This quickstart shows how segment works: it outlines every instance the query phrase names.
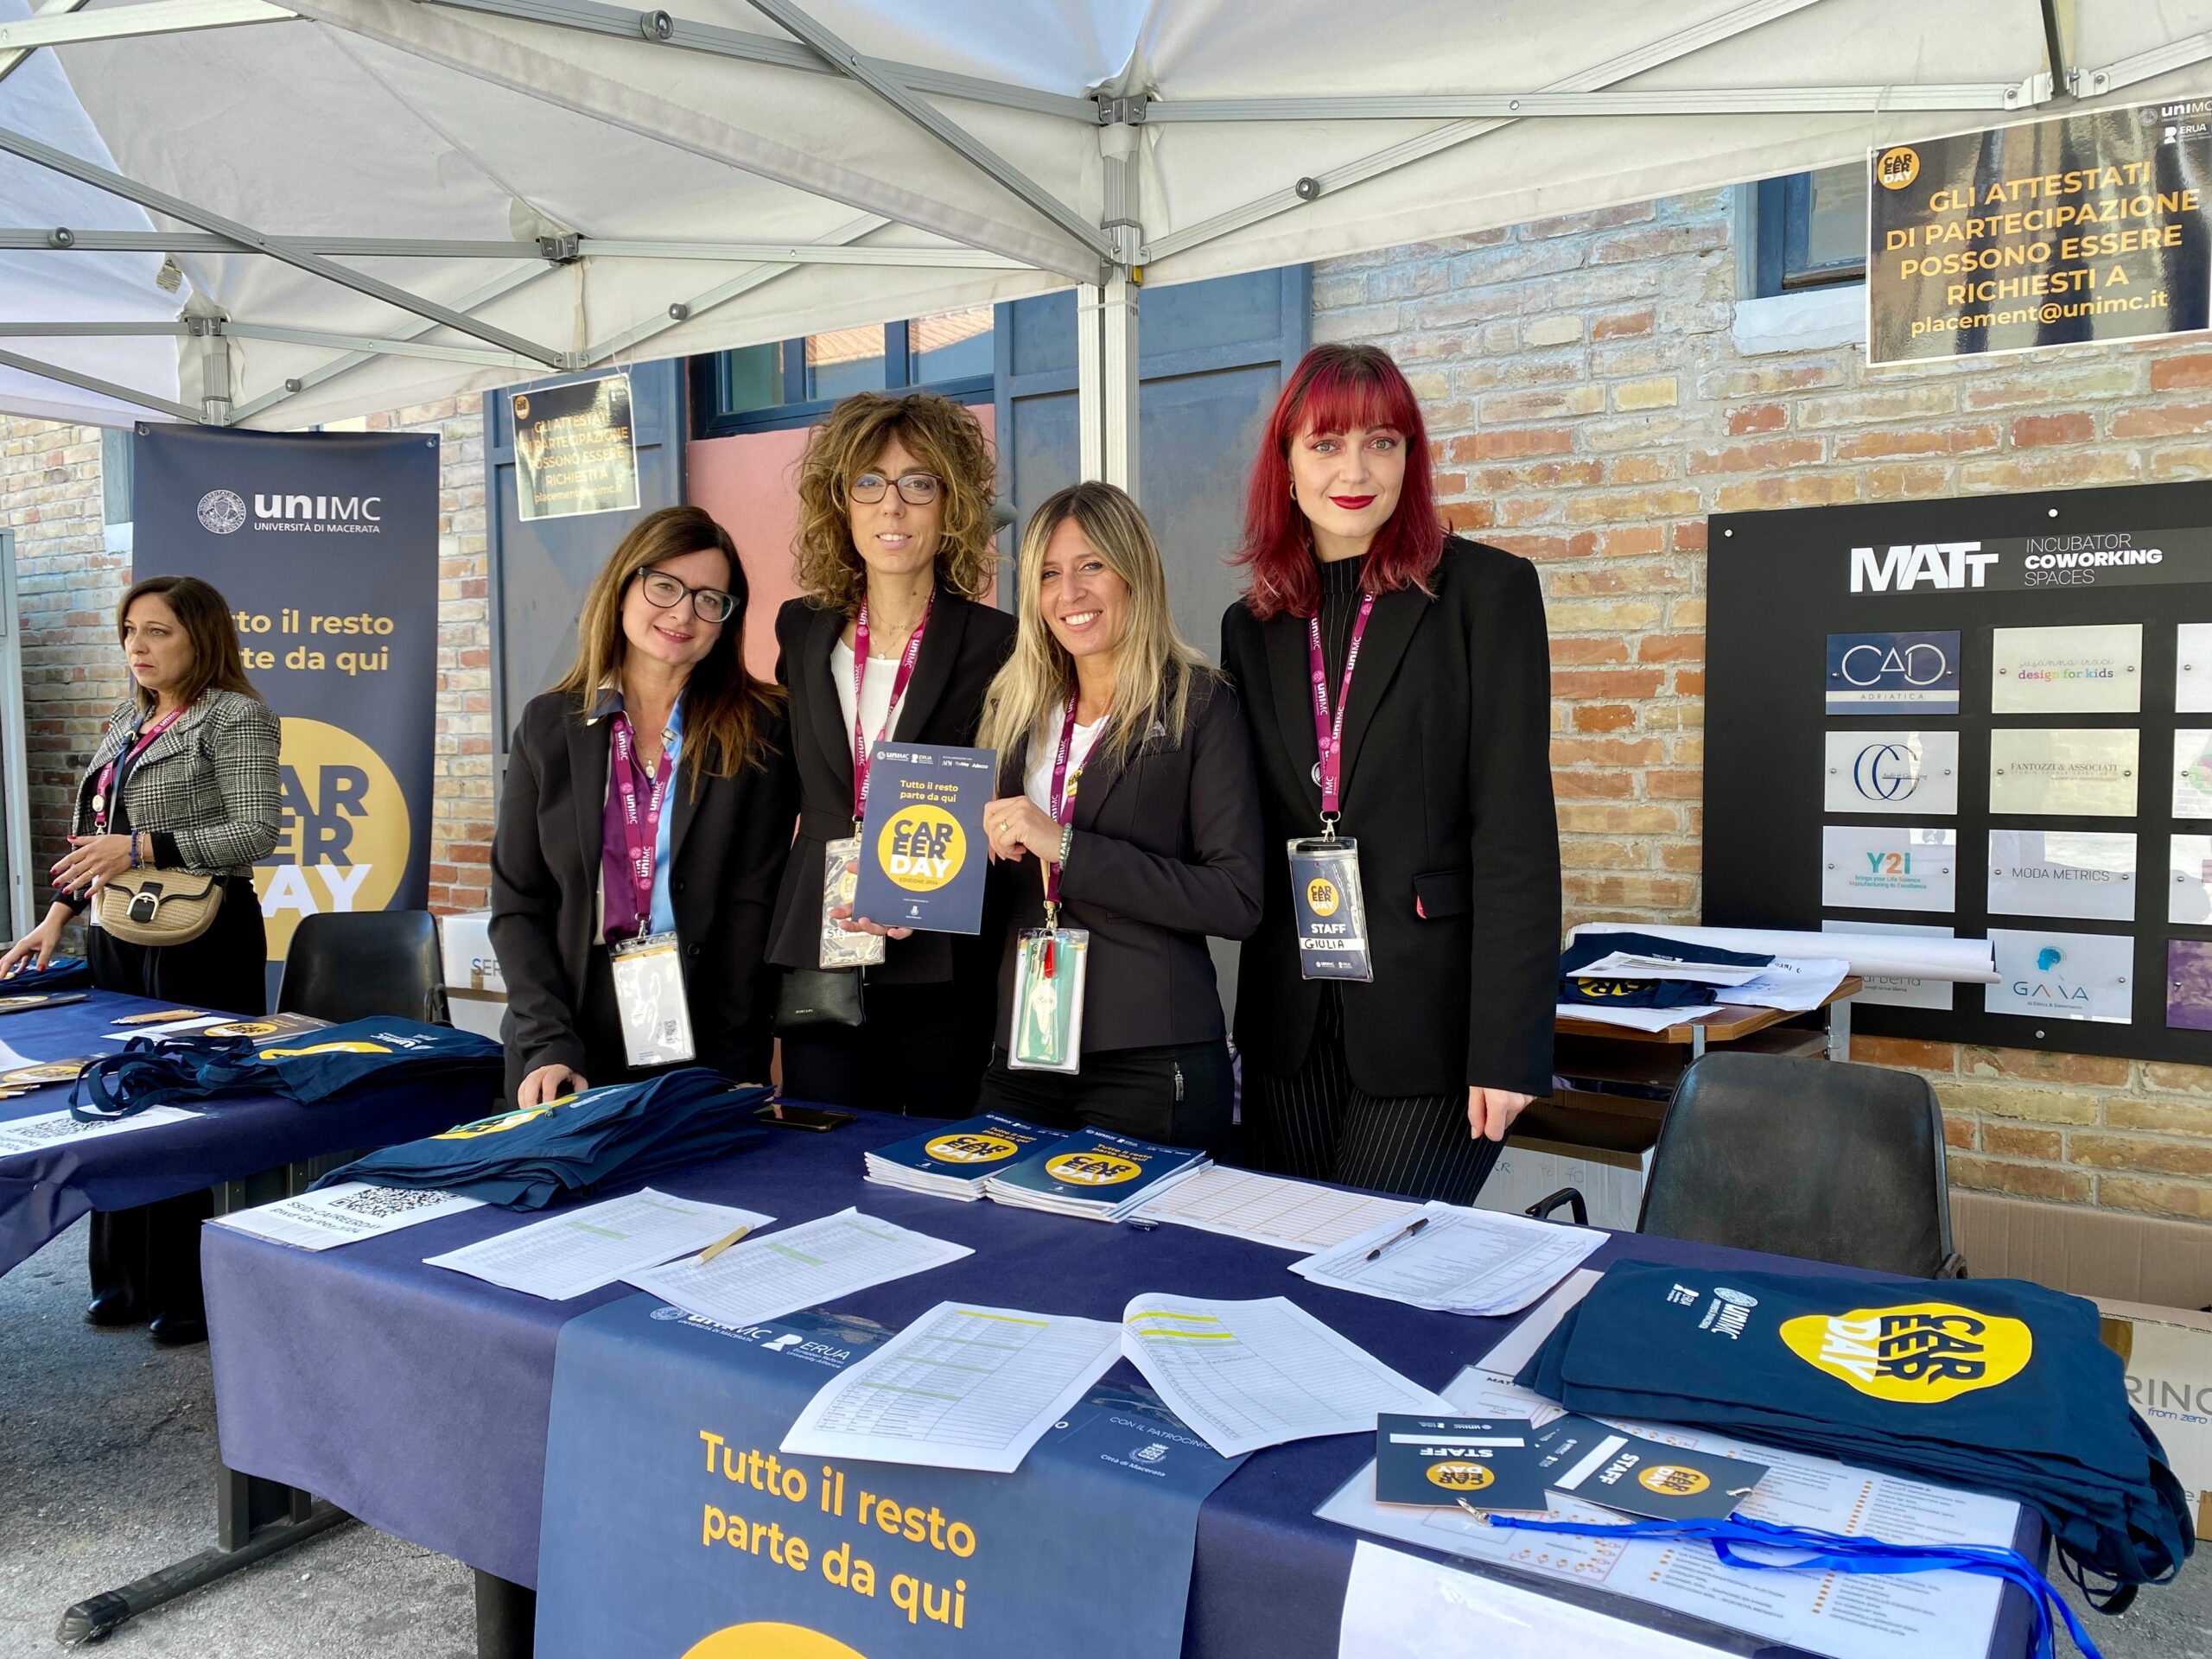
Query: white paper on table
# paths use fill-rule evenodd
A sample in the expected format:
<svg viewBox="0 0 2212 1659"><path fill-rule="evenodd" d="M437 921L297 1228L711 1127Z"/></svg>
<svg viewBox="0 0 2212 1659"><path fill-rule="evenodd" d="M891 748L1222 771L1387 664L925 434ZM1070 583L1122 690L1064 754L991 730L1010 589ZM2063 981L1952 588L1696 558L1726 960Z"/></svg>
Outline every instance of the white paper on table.
<svg viewBox="0 0 2212 1659"><path fill-rule="evenodd" d="M365 1182L350 1182L321 1189L215 1218L213 1224L305 1250L318 1251L380 1236L425 1222L482 1207L483 1200L440 1190L382 1186Z"/></svg>
<svg viewBox="0 0 2212 1659"><path fill-rule="evenodd" d="M74 1120L68 1109L0 1122L0 1156L39 1151L107 1135L175 1123L200 1116L197 1113L174 1106L155 1106L127 1117L88 1122Z"/></svg>
<svg viewBox="0 0 2212 1659"><path fill-rule="evenodd" d="M1212 1165L1172 1185L1135 1211L1135 1218L1156 1220L1280 1248L1307 1252L1325 1249L1382 1224L1409 1221L1421 1207L1415 1203L1322 1186L1249 1171Z"/></svg>
<svg viewBox="0 0 2212 1659"><path fill-rule="evenodd" d="M1556 1329L1568 1310L1577 1305L1604 1276L1601 1269L1578 1268L1489 1351L1478 1363L1483 1371L1508 1378L1516 1376Z"/></svg>
<svg viewBox="0 0 2212 1659"><path fill-rule="evenodd" d="M1697 1005L1666 1009L1639 1007L1613 1007L1598 1004L1560 1003L1555 1009L1556 1017L1587 1020L1635 1030L1656 1033L1722 1012L1720 1004Z"/></svg>
<svg viewBox="0 0 2212 1659"><path fill-rule="evenodd" d="M425 1260L425 1264L457 1271L502 1287L550 1300L569 1300L621 1280L626 1274L703 1249L741 1226L755 1229L769 1226L774 1217L748 1210L678 1198L646 1188L632 1194L582 1205Z"/></svg>
<svg viewBox="0 0 2212 1659"><path fill-rule="evenodd" d="M2135 728L1998 728L1990 733L1989 810L1993 814L2045 816L2094 816L2131 817L2137 814L2139 776L2139 734Z"/></svg>
<svg viewBox="0 0 2212 1659"><path fill-rule="evenodd" d="M0 1042L0 1071L10 1071L42 1063L20 1053L4 1042Z"/></svg>
<svg viewBox="0 0 2212 1659"><path fill-rule="evenodd" d="M187 1034L207 1027L236 1020L239 1017L233 1014L214 1013L158 1024L124 1028L102 1033L104 1039L124 1043L135 1038L146 1037L158 1039L171 1036Z"/></svg>
<svg viewBox="0 0 2212 1659"><path fill-rule="evenodd" d="M1731 1005L1760 1007L1790 1012L1806 1012L1821 1007L1834 993L1848 973L1848 962L1838 957L1777 960L1756 977L1727 991L1727 1000Z"/></svg>
<svg viewBox="0 0 2212 1659"><path fill-rule="evenodd" d="M2144 625L2127 623L2068 626L2000 627L1992 631L1992 709L1993 714L2137 713L2140 710Z"/></svg>
<svg viewBox="0 0 2212 1659"><path fill-rule="evenodd" d="M2212 836L2177 833L2170 838L2168 899L2168 920L2173 923L2201 925L2212 925ZM2212 687L2212 672L2207 672L2208 687Z"/></svg>
<svg viewBox="0 0 2212 1659"><path fill-rule="evenodd" d="M1991 913L2128 921L2134 918L2138 887L2137 837L2133 833L1994 829L1991 830L1986 907Z"/></svg>
<svg viewBox="0 0 2212 1659"><path fill-rule="evenodd" d="M1603 1231L1432 1201L1422 1206L1426 1226L1410 1238L1389 1223L1333 1249L1292 1264L1291 1270L1317 1284L1425 1308L1494 1317L1521 1312L1548 1294L1605 1241Z"/></svg>
<svg viewBox="0 0 2212 1659"><path fill-rule="evenodd" d="M1926 732L1906 730L1853 730L1826 733L1823 776L1824 810L1834 813L1916 813L1942 817L1957 813L1961 735L1955 732Z"/></svg>
<svg viewBox="0 0 2212 1659"><path fill-rule="evenodd" d="M1853 1001L1864 1004L1952 1010L1954 1006L1955 979L1933 972L1872 972L1855 968L1864 982ZM1821 921L1822 934L1872 935L1877 937L1954 940L1955 930L1948 926L1848 921L1830 918ZM1834 948L1848 953L1859 948L1855 940L1835 940ZM1986 940L1972 942L1986 956ZM1878 944L1870 948L1878 952L1885 948Z"/></svg>
<svg viewBox="0 0 2212 1659"><path fill-rule="evenodd" d="M1698 963L1631 952L1614 951L1574 971L1571 977L1687 982L1726 986L1738 985L1767 971L1764 966Z"/></svg>
<svg viewBox="0 0 2212 1659"><path fill-rule="evenodd" d="M1821 931L1704 927L1638 922L1577 924L1569 937L1631 930L1735 950L1786 957L1847 957L1853 975L1941 978L1955 982L1992 982L1996 978L1986 940L1955 938L1949 928L1887 923L1841 925L1824 922ZM1834 931L1853 936L1835 938Z"/></svg>
<svg viewBox="0 0 2212 1659"><path fill-rule="evenodd" d="M1726 1652L1669 1633L1651 1630L1513 1585L1362 1541L1357 1542L1341 1618L1338 1659L1700 1659Z"/></svg>
<svg viewBox="0 0 2212 1659"><path fill-rule="evenodd" d="M1122 1320L1122 1349L1171 1410L1224 1458L1304 1438L1373 1431L1381 1412L1435 1415L1448 1409L1440 1396L1414 1383L1284 1298L1220 1301L1149 1294L1130 1300Z"/></svg>
<svg viewBox="0 0 2212 1659"><path fill-rule="evenodd" d="M1531 1534L1493 1527L1458 1510L1417 1510L1374 1503L1371 1461L1316 1510L1317 1516L1370 1535L1571 1580L1658 1605L1835 1659L1894 1659L1898 1653L1974 1656L1987 1653L1998 1611L2001 1581L1950 1570L1889 1577L1726 1568L1707 1547L1667 1538L1624 1539ZM1621 1421L1613 1426L1692 1450L1746 1457L1770 1468L1738 1512L1746 1517L1908 1543L2012 1545L2020 1511L2014 1503L1738 1441L1708 1432ZM1527 1417L1541 1426L1562 1414L1541 1397L1469 1367L1444 1391L1453 1412L1465 1415ZM1611 1511L1561 1499L1544 1517L1615 1526L1622 1517Z"/></svg>
<svg viewBox="0 0 2212 1659"><path fill-rule="evenodd" d="M2183 623L2177 626L2177 671L2175 710L2179 713L2212 713L2212 623Z"/></svg>
<svg viewBox="0 0 2212 1659"><path fill-rule="evenodd" d="M2046 931L1991 929L1990 935L2000 975L1999 983L1984 989L1985 1012L2120 1024L2132 1023L2134 941L2129 935L2092 935Z"/></svg>
<svg viewBox="0 0 2212 1659"><path fill-rule="evenodd" d="M621 1275L626 1281L709 1321L735 1327L760 1323L972 1255L973 1249L898 1226L851 1208L764 1236L747 1238L703 1265L690 1258Z"/></svg>
<svg viewBox="0 0 2212 1659"><path fill-rule="evenodd" d="M1011 1474L1043 1433L1082 1397L1120 1355L1121 1326L1109 1322L947 1301L938 1305L833 1378L810 1400L779 1446L783 1452Z"/></svg>
<svg viewBox="0 0 2212 1659"><path fill-rule="evenodd" d="M1821 902L1824 906L1945 912L1955 909L1956 830L1949 828L1845 826L1830 824L1822 828Z"/></svg>

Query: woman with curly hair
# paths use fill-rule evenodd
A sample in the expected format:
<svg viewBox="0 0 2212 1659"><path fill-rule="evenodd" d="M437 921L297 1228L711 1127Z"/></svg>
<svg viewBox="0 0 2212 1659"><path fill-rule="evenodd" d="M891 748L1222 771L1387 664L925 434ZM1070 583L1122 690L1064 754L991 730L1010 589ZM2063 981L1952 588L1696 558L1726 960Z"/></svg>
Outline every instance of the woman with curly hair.
<svg viewBox="0 0 2212 1659"><path fill-rule="evenodd" d="M951 747L974 744L986 689L1013 649L1014 619L984 603L995 563L991 454L978 423L964 407L932 394L861 393L840 402L811 435L800 467L801 522L794 553L802 595L778 614L779 678L786 688L801 787L799 826L772 921L768 959L788 970L778 1020L785 1092L794 1098L928 1116L960 1116L973 1109L988 1049L997 954L976 938L883 927L828 901L827 884L846 865L865 804L868 754L880 740Z"/></svg>

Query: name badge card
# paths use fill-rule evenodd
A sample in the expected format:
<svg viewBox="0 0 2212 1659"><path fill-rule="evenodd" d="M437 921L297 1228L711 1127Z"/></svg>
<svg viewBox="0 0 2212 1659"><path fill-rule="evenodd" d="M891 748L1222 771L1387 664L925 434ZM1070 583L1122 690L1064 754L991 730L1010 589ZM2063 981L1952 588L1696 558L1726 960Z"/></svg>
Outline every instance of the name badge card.
<svg viewBox="0 0 2212 1659"><path fill-rule="evenodd" d="M683 981L677 935L666 932L645 935L613 945L611 954L613 986L622 1027L627 1065L636 1069L687 1063L696 1054Z"/></svg>
<svg viewBox="0 0 2212 1659"><path fill-rule="evenodd" d="M2047 729L1997 728L1991 732L1989 811L2006 815L2134 817L2138 802L2139 733L2133 729L2057 728Z"/></svg>
<svg viewBox="0 0 2212 1659"><path fill-rule="evenodd" d="M1011 1022L1007 1046L1007 1068L1046 1071L1072 1075L1079 1071L1084 1002L1087 982L1089 931L1061 928L1024 930L1019 937Z"/></svg>
<svg viewBox="0 0 2212 1659"><path fill-rule="evenodd" d="M1287 846L1302 978L1371 982L1373 974L1355 840L1349 838L1326 837L1292 840Z"/></svg>
<svg viewBox="0 0 2212 1659"><path fill-rule="evenodd" d="M2092 935L1990 929L1998 982L1983 987L1986 1012L2119 1024L2131 1024L2134 940L2126 935Z"/></svg>
<svg viewBox="0 0 2212 1659"><path fill-rule="evenodd" d="M2138 713L2141 702L2142 624L2134 623L2098 626L1994 629L1993 643L1992 712L1995 714Z"/></svg>
<svg viewBox="0 0 2212 1659"><path fill-rule="evenodd" d="M1992 830L1986 906L1991 913L2129 921L2135 916L2137 844L2133 833L2113 833Z"/></svg>
<svg viewBox="0 0 2212 1659"><path fill-rule="evenodd" d="M981 931L988 843L982 824L982 810L994 792L998 762L993 751L963 747L877 743L872 752L861 863L854 902L855 913L883 925L940 932L975 934Z"/></svg>
<svg viewBox="0 0 2212 1659"><path fill-rule="evenodd" d="M1824 907L1950 912L1955 908L1956 831L1947 828L1878 828L1829 825L1823 829L1822 904Z"/></svg>
<svg viewBox="0 0 2212 1659"><path fill-rule="evenodd" d="M1950 816L1957 812L1960 735L1956 732L1878 731L1829 731L1826 735L1824 809L1830 813L1885 813Z"/></svg>
<svg viewBox="0 0 2212 1659"><path fill-rule="evenodd" d="M862 931L849 931L829 914L831 910L855 904L861 860L861 837L852 836L830 842L825 844L823 910L819 964L824 969L877 965L884 962L887 941L880 936Z"/></svg>

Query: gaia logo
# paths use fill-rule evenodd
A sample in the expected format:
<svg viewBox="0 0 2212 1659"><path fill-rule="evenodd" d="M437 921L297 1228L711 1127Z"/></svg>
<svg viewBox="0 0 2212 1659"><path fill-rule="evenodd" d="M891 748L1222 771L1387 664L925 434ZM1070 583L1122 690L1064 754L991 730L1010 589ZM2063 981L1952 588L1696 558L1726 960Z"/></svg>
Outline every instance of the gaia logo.
<svg viewBox="0 0 2212 1659"><path fill-rule="evenodd" d="M1636 1478L1639 1484L1648 1491L1662 1496L1690 1497L1704 1492L1711 1484L1709 1478L1700 1470L1669 1464L1654 1464L1639 1470Z"/></svg>
<svg viewBox="0 0 2212 1659"><path fill-rule="evenodd" d="M232 490L219 488L206 493L197 505L197 516L201 526L212 533L227 535L241 528L248 519L245 500Z"/></svg>
<svg viewBox="0 0 2212 1659"><path fill-rule="evenodd" d="M283 727L280 772L283 813L277 844L259 867L259 885L270 961L283 960L300 918L321 912L381 911L397 893L410 857L411 817L397 781L378 752L348 730L315 720L286 716Z"/></svg>
<svg viewBox="0 0 2212 1659"><path fill-rule="evenodd" d="M1141 1173L1141 1166L1130 1160L1106 1153L1087 1152L1062 1154L1050 1159L1046 1165L1046 1173L1052 1179L1075 1185L1097 1186L1118 1184L1136 1179Z"/></svg>
<svg viewBox="0 0 2212 1659"><path fill-rule="evenodd" d="M982 1163L1000 1160L1013 1155L1020 1149L1017 1141L995 1134L970 1133L936 1137L925 1144L925 1155L937 1160L956 1163Z"/></svg>
<svg viewBox="0 0 2212 1659"><path fill-rule="evenodd" d="M1338 888L1326 878L1316 877L1309 881L1306 890L1306 901L1309 908L1315 916L1324 918L1332 916L1338 909L1341 901Z"/></svg>
<svg viewBox="0 0 2212 1659"><path fill-rule="evenodd" d="M868 1659L861 1651L829 1636L793 1624L763 1621L730 1626L712 1633L687 1649L681 1659Z"/></svg>
<svg viewBox="0 0 2212 1659"><path fill-rule="evenodd" d="M1916 792L1922 778L1919 756L1910 747L1897 743L1880 743L1864 747L1853 764L1853 785L1862 798L1886 802L1906 801Z"/></svg>
<svg viewBox="0 0 2212 1659"><path fill-rule="evenodd" d="M1483 1464L1462 1460L1448 1460L1432 1465L1425 1470L1425 1477L1429 1482L1454 1493L1470 1493L1480 1491L1495 1482L1494 1471Z"/></svg>
<svg viewBox="0 0 2212 1659"><path fill-rule="evenodd" d="M1950 1304L1929 1301L1878 1308L1858 1308L1839 1315L1805 1314L1783 1322L1781 1339L1800 1359L1872 1397L1897 1402L1935 1403L2006 1382L2024 1370L2032 1353L2032 1333L2024 1322L2004 1316L1982 1314Z"/></svg>
<svg viewBox="0 0 2212 1659"><path fill-rule="evenodd" d="M906 806L894 814L879 834L877 851L880 861L894 884L910 892L926 893L944 887L958 874L965 861L965 835L951 813L931 804Z"/></svg>
<svg viewBox="0 0 2212 1659"><path fill-rule="evenodd" d="M2032 980L2024 978L2014 981L2011 988L2013 995L2038 1001L2078 1003L2086 1007L2092 1000L2086 987L2078 984L2069 985L2063 978L2042 977ZM2065 952L2056 944L2044 944L2037 950L2035 963L2037 976L2053 976L2066 960Z"/></svg>

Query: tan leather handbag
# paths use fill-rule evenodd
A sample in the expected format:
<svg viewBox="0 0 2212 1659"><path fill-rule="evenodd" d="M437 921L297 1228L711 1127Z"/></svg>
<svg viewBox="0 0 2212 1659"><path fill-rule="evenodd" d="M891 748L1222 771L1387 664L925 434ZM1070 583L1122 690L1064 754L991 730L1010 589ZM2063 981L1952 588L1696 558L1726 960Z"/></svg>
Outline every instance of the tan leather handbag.
<svg viewBox="0 0 2212 1659"><path fill-rule="evenodd" d="M119 941L143 946L165 946L186 944L207 931L226 897L222 878L213 874L154 869L129 872L110 879L102 889L99 904L99 925Z"/></svg>

